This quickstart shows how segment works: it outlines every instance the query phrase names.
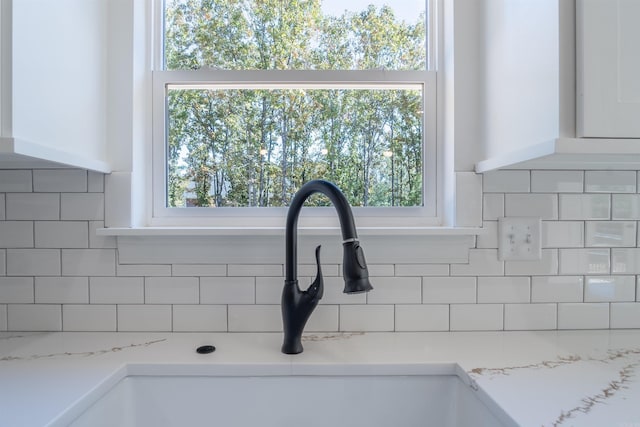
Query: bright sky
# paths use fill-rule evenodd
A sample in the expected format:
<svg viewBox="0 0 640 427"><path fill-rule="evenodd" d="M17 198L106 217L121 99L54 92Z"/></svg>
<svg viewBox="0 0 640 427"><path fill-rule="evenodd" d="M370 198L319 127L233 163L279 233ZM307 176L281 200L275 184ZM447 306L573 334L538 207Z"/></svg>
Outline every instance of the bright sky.
<svg viewBox="0 0 640 427"><path fill-rule="evenodd" d="M410 22L414 22L421 12L425 11L425 0L322 0L322 9L326 14L335 15L341 15L345 10L356 11L360 11L366 9L368 5L373 4L379 9L382 5L387 4L394 10L395 15L398 19Z"/></svg>

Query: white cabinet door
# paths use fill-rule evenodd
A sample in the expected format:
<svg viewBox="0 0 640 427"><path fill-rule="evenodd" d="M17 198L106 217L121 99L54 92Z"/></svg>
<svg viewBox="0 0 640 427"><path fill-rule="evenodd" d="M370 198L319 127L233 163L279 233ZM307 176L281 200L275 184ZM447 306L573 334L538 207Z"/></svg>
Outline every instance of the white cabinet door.
<svg viewBox="0 0 640 427"><path fill-rule="evenodd" d="M640 0L578 0L577 5L577 128L578 137L636 138L640 137Z"/></svg>

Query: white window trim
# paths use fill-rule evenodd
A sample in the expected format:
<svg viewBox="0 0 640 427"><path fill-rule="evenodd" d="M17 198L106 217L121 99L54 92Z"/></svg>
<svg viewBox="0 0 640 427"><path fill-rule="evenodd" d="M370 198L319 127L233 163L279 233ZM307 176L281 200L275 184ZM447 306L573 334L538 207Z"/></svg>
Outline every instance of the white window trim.
<svg viewBox="0 0 640 427"><path fill-rule="evenodd" d="M264 235L281 234L284 220L274 228L260 227L199 226L195 224L170 226L152 225L149 219L152 201L151 192L151 164L152 102L152 71L159 52L153 50L153 35L157 29L158 0L127 0L122 2L109 2L110 26L110 61L109 80L110 92L118 92L118 102L109 108L109 126L117 137L111 140L111 161L113 172L105 176L105 228L98 231L100 235L133 236ZM438 69L437 132L438 189L435 222L422 226L415 226L406 221L400 224L390 222L367 228L362 226L357 218L359 233L393 237L403 235L428 235L449 236L482 234L482 214L470 221L460 221L456 212L465 211L467 196L482 195L479 187L459 189L460 184L456 179L457 173L472 174L474 149L466 146L467 140L457 141L457 130L473 124L474 118L468 114L457 114L456 100L464 104L476 94L473 87L462 83L461 90L455 90L456 82L465 82L473 78L474 70L474 38L479 29L466 19L466 7L451 0L431 0L429 13L431 26L438 34L438 39L431 38L430 69ZM339 234L339 229L325 230L318 226L305 229L303 221L300 233L315 234ZM462 44L457 43L454 54L454 41L462 39Z"/></svg>

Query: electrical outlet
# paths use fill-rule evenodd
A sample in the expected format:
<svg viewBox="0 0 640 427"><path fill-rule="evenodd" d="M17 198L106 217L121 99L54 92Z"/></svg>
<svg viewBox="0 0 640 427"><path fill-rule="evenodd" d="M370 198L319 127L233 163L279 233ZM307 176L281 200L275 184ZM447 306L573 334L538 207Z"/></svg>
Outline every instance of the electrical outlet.
<svg viewBox="0 0 640 427"><path fill-rule="evenodd" d="M498 235L499 241L499 260L541 260L541 217L504 217L499 219Z"/></svg>

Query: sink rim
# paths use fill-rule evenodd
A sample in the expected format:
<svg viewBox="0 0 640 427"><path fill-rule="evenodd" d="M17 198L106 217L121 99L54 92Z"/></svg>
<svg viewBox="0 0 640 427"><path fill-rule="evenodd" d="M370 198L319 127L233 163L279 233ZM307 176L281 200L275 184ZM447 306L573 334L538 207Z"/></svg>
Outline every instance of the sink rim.
<svg viewBox="0 0 640 427"><path fill-rule="evenodd" d="M465 386L499 419L506 425L518 425L468 374L457 362L440 362L435 363L370 364L366 363L359 364L341 363L322 364L312 363L280 364L267 363L261 364L174 363L129 363L122 365L93 388L76 400L49 424L50 427L63 427L71 423L125 379L129 377L278 377L328 377L393 376L449 376L456 377Z"/></svg>

